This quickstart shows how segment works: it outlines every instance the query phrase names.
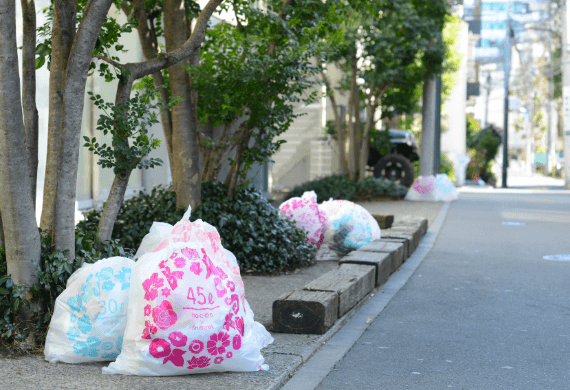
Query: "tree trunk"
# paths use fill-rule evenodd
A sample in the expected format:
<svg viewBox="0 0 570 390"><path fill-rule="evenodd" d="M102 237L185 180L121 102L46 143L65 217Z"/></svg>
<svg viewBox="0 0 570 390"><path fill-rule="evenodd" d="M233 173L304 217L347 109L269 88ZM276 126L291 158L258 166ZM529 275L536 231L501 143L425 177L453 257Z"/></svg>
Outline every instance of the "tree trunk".
<svg viewBox="0 0 570 390"><path fill-rule="evenodd" d="M2 214L3 229L6 242L7 270L16 285L32 285L36 280L34 269L40 258L41 245L30 194L29 174L26 154L21 152L26 150L24 122L23 123L16 38L15 1L9 0L0 0L0 75L0 134L0 207Z"/></svg>
<svg viewBox="0 0 570 390"><path fill-rule="evenodd" d="M237 143L236 152L234 158L235 164L231 165L224 184L228 189L228 196L232 198L235 194L235 189L237 184L239 171L239 167L241 162L241 158L244 150L248 143L253 129L248 129L241 140Z"/></svg>
<svg viewBox="0 0 570 390"><path fill-rule="evenodd" d="M349 179L352 181L356 181L357 177L357 167L355 155L356 151L356 131L361 129L356 129L356 116L358 114L355 110L355 101L357 98L358 89L356 81L357 79L356 57L351 57L351 84L349 97L348 112L349 112L348 131L348 161Z"/></svg>
<svg viewBox="0 0 570 390"><path fill-rule="evenodd" d="M187 208L190 204L194 210L201 204L201 186L199 160L199 151L197 143L197 95L189 89L190 83L188 72L182 67L190 62L186 60L169 67L169 76L171 96L179 96L184 99L172 108L172 154L174 170L172 174L177 203L177 207ZM164 0L164 19L169 22L164 24L166 49L170 52L182 46L186 40L186 17L183 0ZM193 53L193 62L197 61L197 53Z"/></svg>
<svg viewBox="0 0 570 390"><path fill-rule="evenodd" d="M107 200L98 226L98 239L100 243L106 243L111 239L114 225L116 218L124 200L124 196L127 189L129 179L132 172L132 168L124 175L115 175L115 177Z"/></svg>
<svg viewBox="0 0 570 390"><path fill-rule="evenodd" d="M23 16L23 31L22 64L23 84L22 93L27 153L30 183L30 189L32 196L32 201L35 211L36 190L38 163L38 112L36 106L36 78L35 59L36 37L36 13L34 0L21 0Z"/></svg>
<svg viewBox="0 0 570 390"><path fill-rule="evenodd" d="M61 118L60 139L56 193L56 206L54 220L54 233L55 249L59 251L69 250L68 258L73 261L75 257L75 211L76 189L81 130L86 82L88 71L96 41L104 21L112 3L112 0L88 1L70 53L66 73Z"/></svg>
<svg viewBox="0 0 570 390"><path fill-rule="evenodd" d="M366 120L362 137L361 146L359 156L359 180L362 181L366 178L366 167L368 159L370 146L370 139L369 135L370 131L375 124L374 117L376 113L377 103L373 102L374 103L369 102L367 105Z"/></svg>
<svg viewBox="0 0 570 390"><path fill-rule="evenodd" d="M159 51L159 46L156 38L149 28L149 21L143 0L134 0L132 4L132 15L137 22L137 30L144 57L148 60L157 56L152 54ZM170 110L163 110L160 115L168 153L171 172L174 172L172 144L172 119ZM169 97L167 91L163 86L165 81L161 70L152 74L155 84L158 88L162 99L165 105L169 103ZM122 2L121 7L128 16L130 13L126 2Z"/></svg>
<svg viewBox="0 0 570 390"><path fill-rule="evenodd" d="M46 166L42 212L40 225L43 230L53 230L55 212L60 136L61 115L63 100L65 73L75 33L77 0L72 0L68 2L55 1L52 31L52 51L50 69L49 94L48 139Z"/></svg>
<svg viewBox="0 0 570 390"><path fill-rule="evenodd" d="M5 249L4 231L3 230L2 218L1 209L0 212L0 248Z"/></svg>

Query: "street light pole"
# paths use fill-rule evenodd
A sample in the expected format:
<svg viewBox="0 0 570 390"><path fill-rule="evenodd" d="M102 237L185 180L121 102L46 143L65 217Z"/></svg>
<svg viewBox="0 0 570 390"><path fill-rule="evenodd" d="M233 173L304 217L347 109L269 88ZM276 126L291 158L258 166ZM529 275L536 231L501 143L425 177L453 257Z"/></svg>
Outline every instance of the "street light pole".
<svg viewBox="0 0 570 390"><path fill-rule="evenodd" d="M551 18L551 3L548 3L548 37L547 39L548 43L549 63L550 61L548 80L548 92L547 115L547 140L545 168L545 174L548 176L551 172L551 141L552 105L553 93L552 89L553 79L552 81L553 73L553 64L551 43L552 39Z"/></svg>
<svg viewBox="0 0 570 390"><path fill-rule="evenodd" d="M502 185L502 188L507 188L507 179L508 157L508 127L509 119L508 121L509 113L509 84L511 52L511 37L510 12L510 8L507 20L505 43L504 80L504 102L503 143Z"/></svg>
<svg viewBox="0 0 570 390"><path fill-rule="evenodd" d="M566 0L566 8L564 13L563 11L564 18L563 29L562 62L563 99L563 121L564 159L565 187L570 190L570 49L570 25L570 2Z"/></svg>

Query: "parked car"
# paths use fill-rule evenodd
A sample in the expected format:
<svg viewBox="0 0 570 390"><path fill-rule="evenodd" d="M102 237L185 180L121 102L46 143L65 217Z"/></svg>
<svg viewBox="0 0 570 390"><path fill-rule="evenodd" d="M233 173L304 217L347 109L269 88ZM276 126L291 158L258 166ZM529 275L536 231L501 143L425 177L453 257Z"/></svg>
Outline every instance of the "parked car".
<svg viewBox="0 0 570 390"><path fill-rule="evenodd" d="M390 140L391 148L388 153L383 154L378 149L371 147L369 155L368 165L373 168L373 173L376 178L383 177L394 181L407 187L412 186L414 179L414 167L412 162L419 160L419 147L413 133L409 131L394 129L389 129Z"/></svg>

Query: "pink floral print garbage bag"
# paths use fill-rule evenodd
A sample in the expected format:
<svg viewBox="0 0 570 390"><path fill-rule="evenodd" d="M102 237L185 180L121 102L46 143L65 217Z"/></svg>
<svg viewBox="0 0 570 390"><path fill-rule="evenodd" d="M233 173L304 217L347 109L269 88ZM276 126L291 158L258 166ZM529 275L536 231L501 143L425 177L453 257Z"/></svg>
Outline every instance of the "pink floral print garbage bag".
<svg viewBox="0 0 570 390"><path fill-rule="evenodd" d="M61 362L70 363L79 363L114 360L121 352L127 316L131 270L135 263L131 259L120 257L114 257L100 260L93 264L85 264L71 275L64 290L56 300L54 312L49 327L44 350L45 359L51 363Z"/></svg>
<svg viewBox="0 0 570 390"><path fill-rule="evenodd" d="M304 229L307 233L307 240L318 248L320 247L324 239L324 235L326 218L323 212L320 211L317 202L317 197L314 191L303 193L302 197L294 197L282 203L279 208L280 215L288 218L294 221L297 227Z"/></svg>
<svg viewBox="0 0 570 390"><path fill-rule="evenodd" d="M406 195L405 199L415 201L436 201L436 189L435 176L430 175L428 176L421 176L417 177L412 185L409 189Z"/></svg>
<svg viewBox="0 0 570 390"><path fill-rule="evenodd" d="M343 200L331 200L322 203L318 208L326 215L326 229L324 235L324 244L333 250L342 254L346 254L352 251L356 250L370 242L381 238L381 232L378 223L367 210L361 206L349 201Z"/></svg>
<svg viewBox="0 0 570 390"><path fill-rule="evenodd" d="M268 369L260 350L274 340L263 326L254 320L253 313L246 300L244 288L236 258L233 254L222 247L221 240L216 228L201 220L190 223L190 208L184 216L154 250L141 255L133 268L127 322L122 351L117 360L102 370L104 374L115 374L157 376L181 375L229 371L255 371Z"/></svg>

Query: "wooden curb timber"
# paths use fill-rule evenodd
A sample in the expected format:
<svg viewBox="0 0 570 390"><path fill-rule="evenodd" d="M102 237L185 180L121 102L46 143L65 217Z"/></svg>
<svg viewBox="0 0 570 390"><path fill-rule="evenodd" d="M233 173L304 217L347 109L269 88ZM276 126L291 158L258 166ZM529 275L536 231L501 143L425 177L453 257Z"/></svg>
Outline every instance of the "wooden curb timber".
<svg viewBox="0 0 570 390"><path fill-rule="evenodd" d="M383 214L371 213L372 217L377 221L381 229L389 229L392 225L394 221L394 215L390 214Z"/></svg>
<svg viewBox="0 0 570 390"><path fill-rule="evenodd" d="M322 334L332 327L336 321L356 305L376 287L380 286L386 282L391 274L396 271L418 246L421 239L427 231L427 218L405 217L393 223L391 229L382 230L382 239L370 243L344 257L339 261L340 267L321 276L307 285L301 290L293 291L283 295L273 302L273 328L274 332L305 334Z"/></svg>

